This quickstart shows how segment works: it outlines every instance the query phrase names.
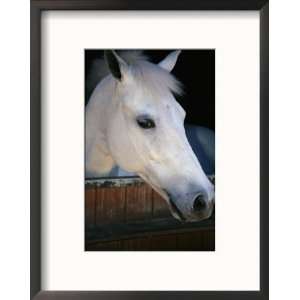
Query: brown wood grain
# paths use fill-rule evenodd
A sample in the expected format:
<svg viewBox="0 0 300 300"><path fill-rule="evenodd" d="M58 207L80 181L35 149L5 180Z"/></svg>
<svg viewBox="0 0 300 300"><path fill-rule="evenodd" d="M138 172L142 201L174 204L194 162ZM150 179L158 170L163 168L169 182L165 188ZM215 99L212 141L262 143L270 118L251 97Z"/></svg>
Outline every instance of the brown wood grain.
<svg viewBox="0 0 300 300"><path fill-rule="evenodd" d="M85 248L86 251L110 251L123 250L123 242L121 241L115 241L111 242L102 242L91 244L87 244Z"/></svg>
<svg viewBox="0 0 300 300"><path fill-rule="evenodd" d="M186 251L214 251L215 249L215 237L214 230L201 230L194 232L190 232L177 234L177 243L176 248L177 250Z"/></svg>
<svg viewBox="0 0 300 300"><path fill-rule="evenodd" d="M125 221L125 204L126 206L125 200L126 192L125 188L121 187L98 187L96 195L97 195L96 216L96 225L117 223Z"/></svg>
<svg viewBox="0 0 300 300"><path fill-rule="evenodd" d="M103 207L102 209L103 203L102 199L105 198L106 189L98 187L96 187L96 197L95 214L95 221L96 225L100 225L103 224L102 217L102 213Z"/></svg>
<svg viewBox="0 0 300 300"><path fill-rule="evenodd" d="M145 237L143 238L139 238L124 240L123 243L123 250L128 251L147 251L151 249L150 244L151 241L150 241L149 237Z"/></svg>
<svg viewBox="0 0 300 300"><path fill-rule="evenodd" d="M151 237L151 251L169 251L176 250L176 234L170 234L168 235L155 235Z"/></svg>
<svg viewBox="0 0 300 300"><path fill-rule="evenodd" d="M152 208L152 189L148 185L144 184L139 186L126 186L126 220L129 221L144 220L148 220L151 218Z"/></svg>
<svg viewBox="0 0 300 300"><path fill-rule="evenodd" d="M161 251L215 251L215 234L213 223L205 222L190 226L194 224L180 224L174 220L164 199L148 185L143 183L135 185L112 186L86 185L85 190L85 215L86 233L89 237L86 241L86 250L89 251Z"/></svg>
<svg viewBox="0 0 300 300"><path fill-rule="evenodd" d="M86 226L94 226L95 224L95 217L96 199L96 191L94 187L93 186L89 186L85 188L85 222Z"/></svg>
<svg viewBox="0 0 300 300"><path fill-rule="evenodd" d="M153 208L153 213L152 211L153 218L160 218L167 217L171 217L171 214L167 203L166 200L161 197L157 192L153 190L152 194Z"/></svg>
<svg viewBox="0 0 300 300"><path fill-rule="evenodd" d="M198 230L198 231L178 233L164 234L154 234L156 235L149 234L136 238L130 238L111 241L86 242L86 251L115 251L113 250L121 251L119 250L126 251L215 251L215 237L214 230Z"/></svg>

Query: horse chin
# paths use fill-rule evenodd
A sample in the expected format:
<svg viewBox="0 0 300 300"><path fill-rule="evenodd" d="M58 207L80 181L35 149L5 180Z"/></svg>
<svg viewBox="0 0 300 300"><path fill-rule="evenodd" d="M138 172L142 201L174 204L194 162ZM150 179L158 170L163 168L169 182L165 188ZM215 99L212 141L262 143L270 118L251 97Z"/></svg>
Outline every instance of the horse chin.
<svg viewBox="0 0 300 300"><path fill-rule="evenodd" d="M174 218L182 222L184 222L189 221L186 218L179 210L174 204L172 201L173 200L169 200L168 202L171 213Z"/></svg>
<svg viewBox="0 0 300 300"><path fill-rule="evenodd" d="M181 211L176 204L176 203L167 190L159 187L152 182L149 178L149 177L143 174L137 174L145 181L160 195L165 199L172 215L175 219L185 223L188 222L198 222L207 219L211 217L211 213L203 215L195 214L191 212L186 214Z"/></svg>
<svg viewBox="0 0 300 300"><path fill-rule="evenodd" d="M162 189L152 182L148 176L144 174L140 173L137 174L146 182L161 196L166 200L168 200L169 196L168 195L164 189Z"/></svg>
<svg viewBox="0 0 300 300"><path fill-rule="evenodd" d="M172 201L170 195L166 190L159 187L152 182L147 175L142 174L138 174L141 178L147 182L157 193L165 199L169 207L171 213L174 218L180 221L184 222L185 220L185 218L176 206Z"/></svg>

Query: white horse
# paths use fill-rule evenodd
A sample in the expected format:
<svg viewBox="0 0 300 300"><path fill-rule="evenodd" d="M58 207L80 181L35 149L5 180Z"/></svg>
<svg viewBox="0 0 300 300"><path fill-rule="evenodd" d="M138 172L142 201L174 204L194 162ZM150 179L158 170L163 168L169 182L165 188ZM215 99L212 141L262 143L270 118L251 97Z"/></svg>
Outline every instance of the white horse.
<svg viewBox="0 0 300 300"><path fill-rule="evenodd" d="M200 126L188 124L184 124L186 135L190 145L191 145L192 149L201 165L204 172L208 175L215 175L215 136L214 131L208 128ZM137 174L124 170L118 166L115 166L108 175L112 177L121 177L136 176Z"/></svg>
<svg viewBox="0 0 300 300"><path fill-rule="evenodd" d="M176 101L172 93L181 93L180 84L170 73L176 63L180 51L172 52L158 64L152 64L137 52L132 52L132 59L126 61L113 51L105 51L105 57L110 73L98 83L92 94L86 107L86 177L100 177L109 175L117 165L128 172L137 174L153 187L168 203L172 213L175 218L186 221L196 221L208 218L212 213L214 202L214 187L205 174L187 139L184 126L185 111Z"/></svg>

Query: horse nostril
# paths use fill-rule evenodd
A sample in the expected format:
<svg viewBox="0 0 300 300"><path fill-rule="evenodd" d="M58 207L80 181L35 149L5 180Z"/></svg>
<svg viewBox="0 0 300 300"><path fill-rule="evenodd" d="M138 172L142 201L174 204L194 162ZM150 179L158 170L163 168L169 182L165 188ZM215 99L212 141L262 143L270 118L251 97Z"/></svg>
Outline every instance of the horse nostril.
<svg viewBox="0 0 300 300"><path fill-rule="evenodd" d="M193 205L194 210L199 212L200 211L204 210L206 207L206 203L204 197L204 195L200 194L195 198Z"/></svg>

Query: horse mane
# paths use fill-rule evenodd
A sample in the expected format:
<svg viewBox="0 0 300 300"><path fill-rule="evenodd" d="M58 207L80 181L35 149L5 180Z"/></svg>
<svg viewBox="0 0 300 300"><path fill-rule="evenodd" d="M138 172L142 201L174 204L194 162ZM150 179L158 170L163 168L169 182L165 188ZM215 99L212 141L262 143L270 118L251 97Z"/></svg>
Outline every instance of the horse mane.
<svg viewBox="0 0 300 300"><path fill-rule="evenodd" d="M150 63L148 57L144 54L142 50L125 50L121 51L117 51L118 55L128 63L128 65L132 66L132 72L139 81L151 90L161 91L167 88L171 91L178 95L182 94L182 86L180 82L171 74L167 71L161 68L155 68L153 64ZM108 75L110 74L109 69L104 57L93 60L89 72L87 73L86 84L86 98L90 98L89 97L99 82Z"/></svg>

